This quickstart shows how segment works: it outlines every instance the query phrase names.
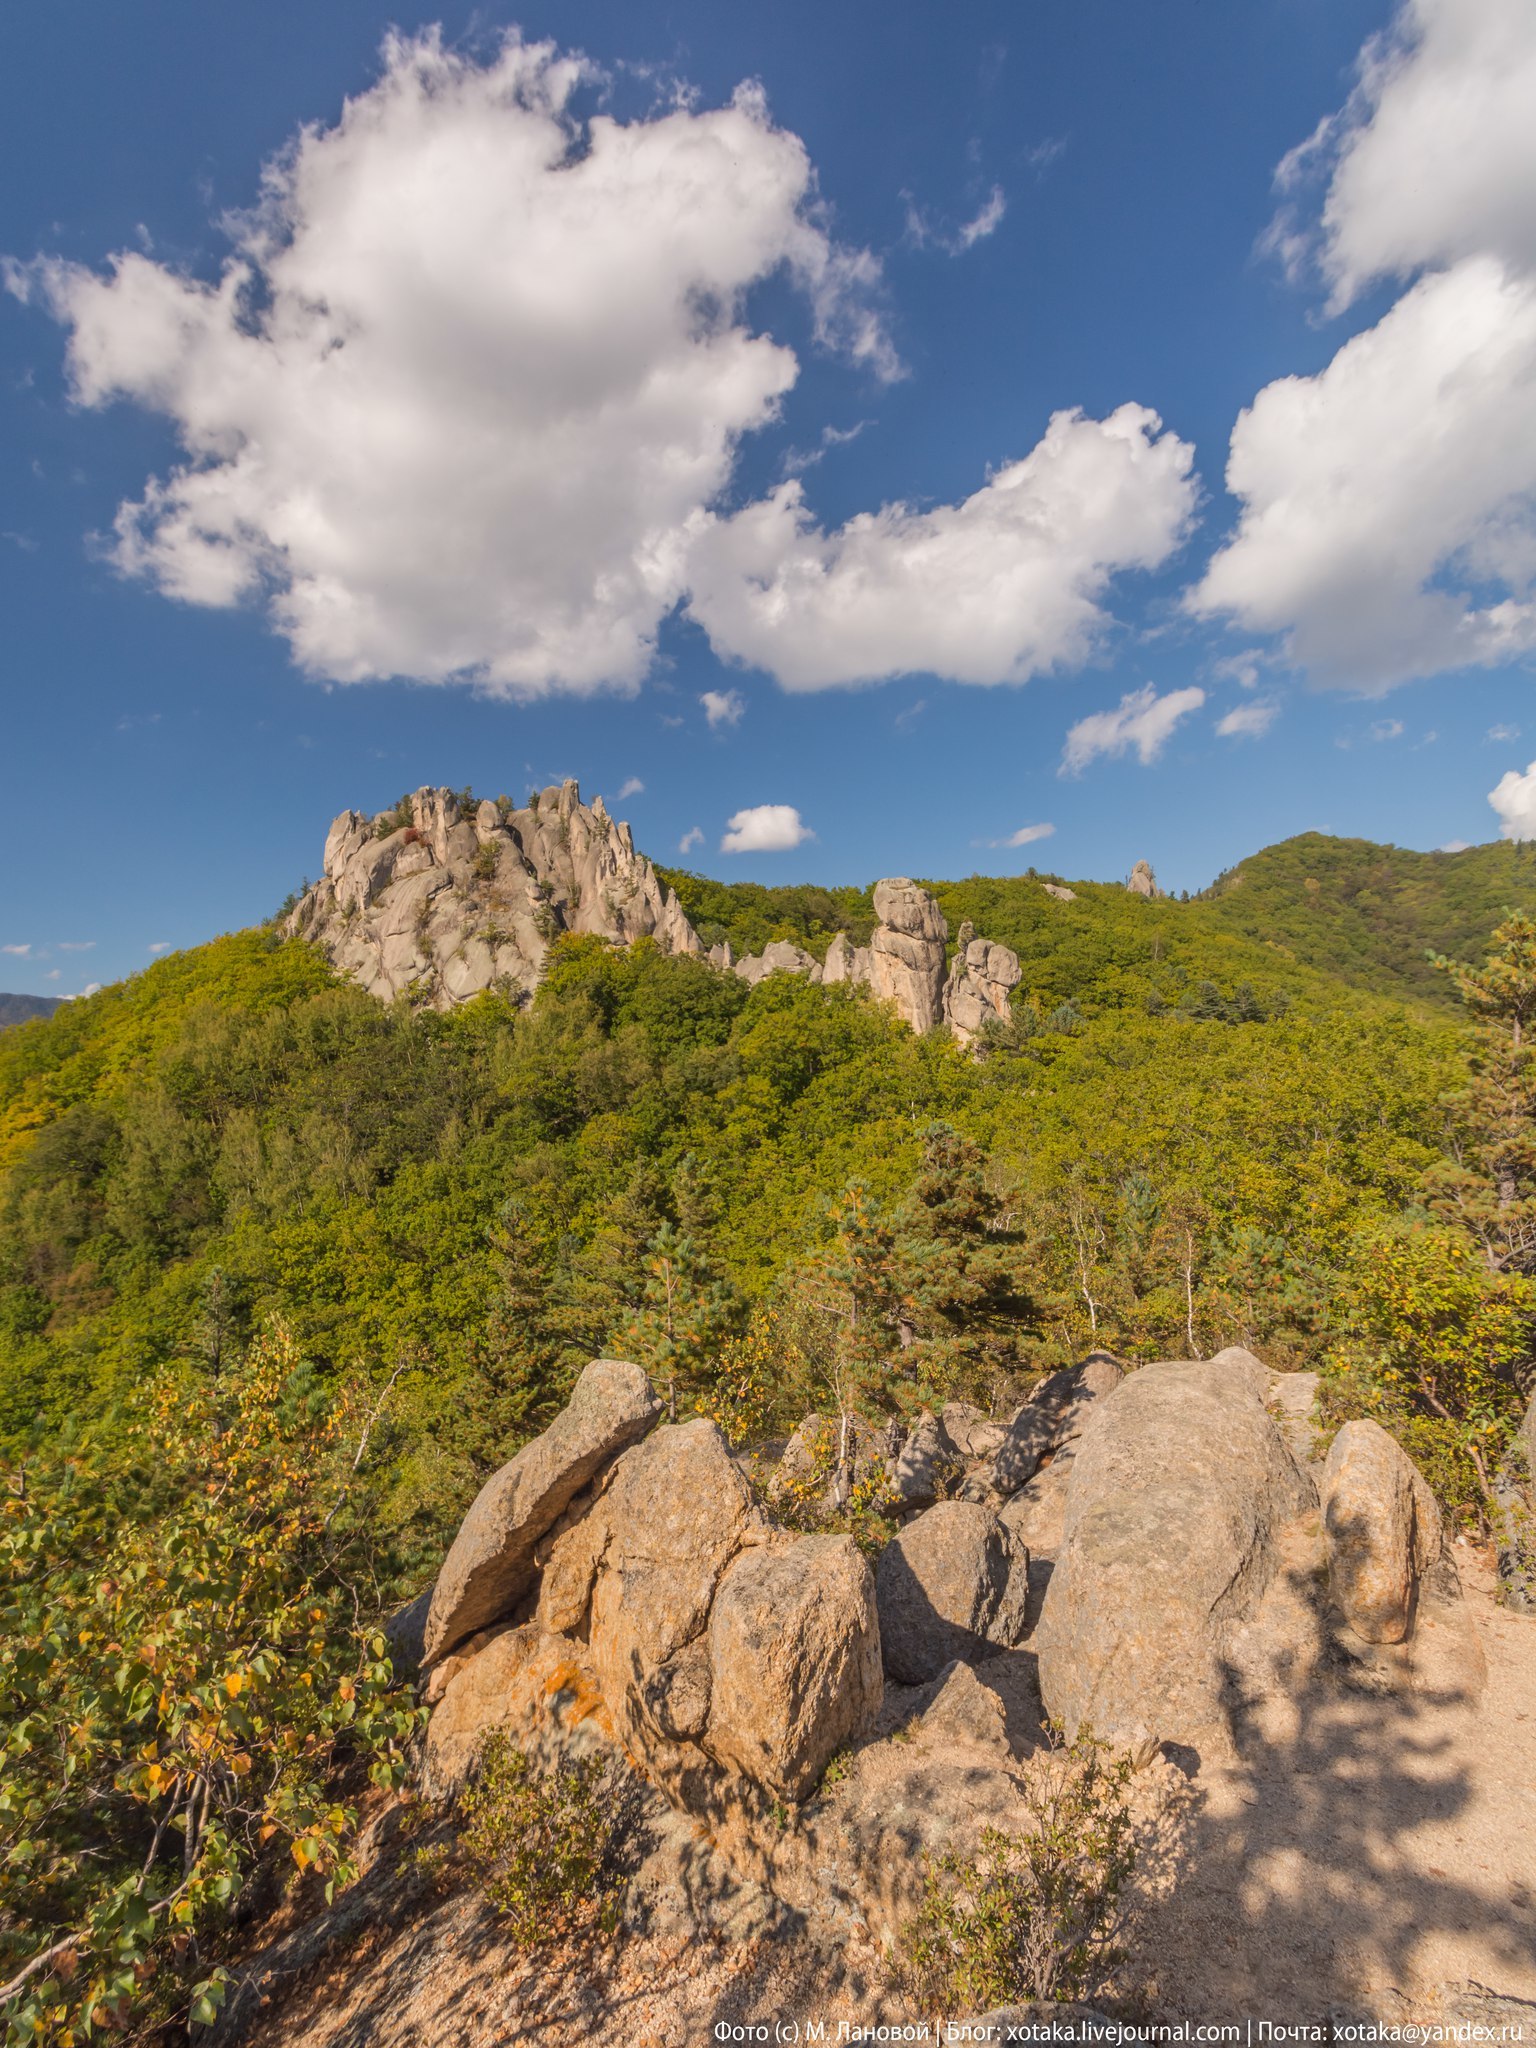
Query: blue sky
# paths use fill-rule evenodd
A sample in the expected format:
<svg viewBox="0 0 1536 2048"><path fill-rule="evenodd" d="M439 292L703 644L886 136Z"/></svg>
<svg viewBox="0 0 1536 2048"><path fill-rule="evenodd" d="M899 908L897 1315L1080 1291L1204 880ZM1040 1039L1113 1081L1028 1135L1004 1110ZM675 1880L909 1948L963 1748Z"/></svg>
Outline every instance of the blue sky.
<svg viewBox="0 0 1536 2048"><path fill-rule="evenodd" d="M1536 832L1536 605L1536 15L1525 0L1183 0L1068 4L478 7L410 17L347 2L103 9L84 0L13 0L0 33L0 588L11 881L0 909L0 987L65 994L267 913L317 865L329 817L431 781L514 794L572 774L628 817L647 852L735 878L842 880L1041 869L1114 879L1145 855L1169 888L1195 888L1264 843L1310 828L1427 846Z"/></svg>

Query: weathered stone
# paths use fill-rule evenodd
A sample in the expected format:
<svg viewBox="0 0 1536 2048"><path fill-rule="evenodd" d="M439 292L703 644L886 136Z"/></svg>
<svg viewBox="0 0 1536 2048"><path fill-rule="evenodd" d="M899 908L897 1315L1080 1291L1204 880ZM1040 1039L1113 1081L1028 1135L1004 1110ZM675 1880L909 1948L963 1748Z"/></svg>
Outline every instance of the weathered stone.
<svg viewBox="0 0 1536 2048"><path fill-rule="evenodd" d="M1317 1497L1264 1404L1270 1376L1261 1365L1207 1363L1156 1363L1132 1372L1107 1396L1077 1446L1065 1508L1063 1539L1033 1640L1046 1710L1072 1733L1087 1725L1099 1738L1124 1744L1149 1725L1160 1738L1231 1754L1233 1735L1226 1692L1232 1639L1250 1622L1279 1570L1279 1537L1286 1525L1315 1507Z"/></svg>
<svg viewBox="0 0 1536 2048"><path fill-rule="evenodd" d="M592 1733L612 1739L612 1722L585 1655L566 1639L548 1636L533 1624L497 1632L475 1655L461 1662L435 1707L427 1731L422 1787L430 1798L440 1798L457 1789L469 1775L488 1735L501 1728L531 1747L547 1739L551 1726L591 1724Z"/></svg>
<svg viewBox="0 0 1536 2048"><path fill-rule="evenodd" d="M1046 894L1055 900L1063 902L1071 902L1077 900L1076 892L1066 886L1045 882L1042 886Z"/></svg>
<svg viewBox="0 0 1536 2048"><path fill-rule="evenodd" d="M939 1416L945 1433L964 1459L973 1460L988 1456L1000 1446L1007 1433L1006 1423L993 1421L984 1411L969 1402L957 1401L946 1402Z"/></svg>
<svg viewBox="0 0 1536 2048"><path fill-rule="evenodd" d="M456 797L445 788L422 788L410 800L412 823L377 836L378 821L344 811L327 836L322 879L301 899L287 926L320 944L338 967L386 1000L405 993L446 1009L501 981L531 992L540 978L549 940L563 931L592 933L626 944L648 936L667 952L697 954L700 945L674 893L664 889L650 862L636 853L628 827L611 819L600 799L585 807L573 781L535 796L527 808L503 813L498 805L482 801L470 818L460 816Z"/></svg>
<svg viewBox="0 0 1536 2048"><path fill-rule="evenodd" d="M890 1467L890 1493L901 1510L927 1508L958 1481L963 1470L956 1448L930 1411L922 1411Z"/></svg>
<svg viewBox="0 0 1536 2048"><path fill-rule="evenodd" d="M855 958L855 951L845 932L838 932L829 945L823 966L822 980L827 984L842 983L852 981Z"/></svg>
<svg viewBox="0 0 1536 2048"><path fill-rule="evenodd" d="M947 926L935 900L907 878L887 878L875 884L874 907L880 922L872 936L870 950L870 981L877 995L892 1002L915 1031L925 1033L942 1021Z"/></svg>
<svg viewBox="0 0 1536 2048"><path fill-rule="evenodd" d="M990 1022L1008 1021L1010 993L1023 977L1018 957L1007 947L973 936L968 924L962 927L962 943L957 947L943 995L943 1009L954 1035L962 1045L973 1042Z"/></svg>
<svg viewBox="0 0 1536 2048"><path fill-rule="evenodd" d="M946 1752L960 1746L993 1750L1005 1758L1010 1756L1004 1705L999 1696L978 1678L972 1665L956 1660L942 1675L938 1690L921 1717L918 1731L920 1739Z"/></svg>
<svg viewBox="0 0 1536 2048"><path fill-rule="evenodd" d="M1147 898L1153 898L1160 894L1152 868L1144 858L1136 862L1125 886L1128 892Z"/></svg>
<svg viewBox="0 0 1536 2048"><path fill-rule="evenodd" d="M532 1584L535 1547L575 1496L607 1462L650 1429L661 1412L659 1400L640 1368L624 1361L594 1360L583 1370L568 1406L545 1433L529 1444L488 1481L467 1514L438 1576L425 1635L424 1659L431 1664L473 1631L508 1614Z"/></svg>
<svg viewBox="0 0 1536 2048"><path fill-rule="evenodd" d="M1122 1382L1125 1369L1107 1353L1095 1352L1079 1365L1050 1375L1011 1419L1002 1444L972 1474L963 1491L963 1498L986 1502L1008 1500L1032 1479L1042 1460L1082 1434L1096 1405Z"/></svg>
<svg viewBox="0 0 1536 2048"><path fill-rule="evenodd" d="M1056 1558L1064 1541L1066 1508L1077 1445L1070 1443L1059 1449L999 1511L1002 1519L1032 1556Z"/></svg>
<svg viewBox="0 0 1536 2048"><path fill-rule="evenodd" d="M384 1623L383 1632L397 1677L412 1678L420 1671L424 1655L426 1626L434 1589L429 1587L395 1613Z"/></svg>
<svg viewBox="0 0 1536 2048"><path fill-rule="evenodd" d="M1418 1582L1440 1554L1443 1540L1438 1509L1417 1468L1387 1432L1369 1418L1346 1423L1335 1438L1324 1468L1321 1491L1332 1595L1352 1628L1368 1643L1399 1643L1410 1633Z"/></svg>
<svg viewBox="0 0 1536 2048"><path fill-rule="evenodd" d="M806 1536L784 1548L749 1550L735 1560L724 1576L711 1611L708 1633L710 1704L704 1745L712 1756L780 1798L801 1801L812 1790L836 1750L864 1735L880 1705L883 1688L875 1590L868 1564L849 1536Z"/></svg>
<svg viewBox="0 0 1536 2048"><path fill-rule="evenodd" d="M822 967L811 954L789 941L772 941L761 955L748 956L735 963L734 970L737 976L753 986L771 974L781 972L802 974L815 983L822 979Z"/></svg>
<svg viewBox="0 0 1536 2048"><path fill-rule="evenodd" d="M882 1551L875 1570L881 1641L886 1668L892 1677L908 1685L926 1682L954 1660L975 1663L993 1646L1012 1647L1023 1636L1028 1593L1028 1556L999 1518L987 1508L968 1502L940 1502L907 1525Z"/></svg>

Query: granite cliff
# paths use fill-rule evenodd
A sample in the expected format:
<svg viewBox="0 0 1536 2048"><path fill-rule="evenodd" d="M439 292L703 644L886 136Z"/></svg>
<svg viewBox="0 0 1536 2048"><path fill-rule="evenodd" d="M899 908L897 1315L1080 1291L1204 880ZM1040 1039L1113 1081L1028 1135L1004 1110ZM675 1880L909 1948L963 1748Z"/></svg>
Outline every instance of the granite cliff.
<svg viewBox="0 0 1536 2048"><path fill-rule="evenodd" d="M815 982L866 985L922 1034L946 1022L960 1044L973 1044L991 1019L1007 1019L1010 993L1022 977L1017 955L962 924L951 959L947 924L933 896L906 877L886 878L874 887L877 925L866 948L838 933L821 962L790 942L774 942L762 954L736 960L727 944L704 951L675 894L663 886L650 860L636 850L629 826L610 817L601 798L585 805L573 780L532 795L523 809L502 800L469 805L448 788L424 786L394 809L371 817L348 810L335 819L326 840L322 878L302 895L284 927L319 944L339 970L385 1001L402 996L445 1010L493 986L530 996L540 978L550 942L564 933L592 934L625 946L646 937L668 952L698 955L753 984L772 972L802 972Z"/></svg>

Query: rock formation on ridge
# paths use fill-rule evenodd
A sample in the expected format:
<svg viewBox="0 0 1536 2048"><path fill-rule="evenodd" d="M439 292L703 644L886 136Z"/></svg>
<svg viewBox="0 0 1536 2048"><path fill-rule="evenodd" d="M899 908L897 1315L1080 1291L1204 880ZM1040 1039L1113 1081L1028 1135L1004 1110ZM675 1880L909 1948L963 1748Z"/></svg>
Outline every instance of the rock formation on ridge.
<svg viewBox="0 0 1536 2048"><path fill-rule="evenodd" d="M866 948L837 933L822 964L792 941L774 941L760 954L738 959L724 940L705 953L675 894L662 885L650 860L636 851L629 826L610 817L600 797L586 806L574 780L533 795L525 808L483 800L469 813L451 789L424 786L398 808L369 818L351 810L337 816L327 837L322 878L304 892L284 928L319 944L337 968L386 1002L403 995L445 1010L494 986L530 995L540 979L550 942L563 933L590 933L623 945L649 937L666 952L695 955L753 985L774 972L795 972L817 983L867 985L921 1034L947 1022L961 1045L974 1043L990 1017L1005 1019L1022 973L1016 954L964 927L946 978L947 924L933 896L907 878L882 878L873 891L878 924Z"/></svg>

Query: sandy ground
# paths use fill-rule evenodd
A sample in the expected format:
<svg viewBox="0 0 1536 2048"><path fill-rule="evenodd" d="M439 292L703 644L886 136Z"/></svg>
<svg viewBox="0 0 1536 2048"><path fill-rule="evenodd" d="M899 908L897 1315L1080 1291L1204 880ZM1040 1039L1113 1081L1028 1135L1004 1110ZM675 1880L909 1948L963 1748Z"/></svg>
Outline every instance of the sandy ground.
<svg viewBox="0 0 1536 2048"><path fill-rule="evenodd" d="M1245 1768L1198 1778L1192 1855L1171 1903L1157 1913L1138 1948L1150 2004L1160 2016L1308 2018L1342 2010L1403 2019L1437 2011L1446 1984L1473 1982L1519 2000L1536 2001L1536 1618L1513 1614L1494 1603L1491 1572L1467 1550L1458 1550L1458 1566L1489 1669L1486 1690L1475 1707L1432 1696L1384 1697L1333 1690L1305 1703L1296 1733ZM1536 2043L1536 2011L1527 2038Z"/></svg>

